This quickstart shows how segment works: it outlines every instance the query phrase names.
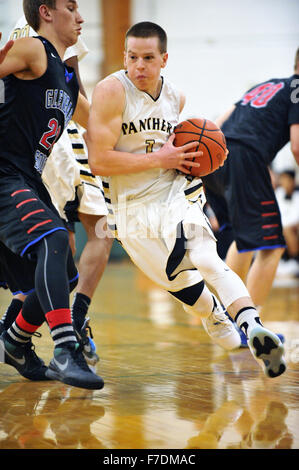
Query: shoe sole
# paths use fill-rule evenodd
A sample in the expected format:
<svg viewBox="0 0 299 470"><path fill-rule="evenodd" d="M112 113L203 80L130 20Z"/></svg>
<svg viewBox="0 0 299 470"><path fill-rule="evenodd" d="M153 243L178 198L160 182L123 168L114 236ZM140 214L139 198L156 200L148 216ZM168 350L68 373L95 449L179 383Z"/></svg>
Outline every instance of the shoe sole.
<svg viewBox="0 0 299 470"><path fill-rule="evenodd" d="M49 379L53 380L57 380L71 386L92 390L98 390L103 388L104 386L104 381L102 380L98 380L95 382L90 382L82 381L77 378L70 377L66 376L55 369L50 364L47 370L46 375Z"/></svg>
<svg viewBox="0 0 299 470"><path fill-rule="evenodd" d="M240 348L248 348L248 346L247 339L243 339L243 337L241 337L241 343ZM284 335L280 334L276 334L276 336L280 339L281 343L285 344L285 339Z"/></svg>
<svg viewBox="0 0 299 470"><path fill-rule="evenodd" d="M255 358L262 366L266 375L271 378L277 377L285 372L286 368L286 364L283 357L284 351L284 347L278 336L266 329L258 327L252 331L248 340L248 345Z"/></svg>

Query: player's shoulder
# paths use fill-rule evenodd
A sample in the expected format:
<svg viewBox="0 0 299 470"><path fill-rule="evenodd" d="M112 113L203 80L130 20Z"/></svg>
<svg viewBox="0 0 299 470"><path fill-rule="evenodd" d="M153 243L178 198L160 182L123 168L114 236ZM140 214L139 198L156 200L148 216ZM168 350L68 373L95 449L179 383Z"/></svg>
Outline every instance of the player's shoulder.
<svg viewBox="0 0 299 470"><path fill-rule="evenodd" d="M97 83L95 90L104 93L106 93L113 96L120 95L124 94L124 86L122 82L114 75L109 75Z"/></svg>
<svg viewBox="0 0 299 470"><path fill-rule="evenodd" d="M125 104L125 90L122 83L114 76L108 76L96 84L93 93L93 103L99 104L99 107L105 106L105 108L109 108L111 113L115 113L122 112Z"/></svg>
<svg viewBox="0 0 299 470"><path fill-rule="evenodd" d="M14 40L14 43L13 48L15 52L22 52L27 55L32 55L38 53L39 53L44 50L44 46L42 42L36 37L25 37Z"/></svg>

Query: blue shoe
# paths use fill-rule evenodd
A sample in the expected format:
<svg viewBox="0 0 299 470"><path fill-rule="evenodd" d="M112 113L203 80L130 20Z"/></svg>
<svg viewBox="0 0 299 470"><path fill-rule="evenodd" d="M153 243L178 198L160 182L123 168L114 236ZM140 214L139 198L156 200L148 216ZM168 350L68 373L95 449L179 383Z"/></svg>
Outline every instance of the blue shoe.
<svg viewBox="0 0 299 470"><path fill-rule="evenodd" d="M286 368L286 365L284 357L284 347L279 337L275 334L261 326L256 326L250 333L248 340L248 346L255 359L262 367L266 376L273 378L278 376L285 372Z"/></svg>

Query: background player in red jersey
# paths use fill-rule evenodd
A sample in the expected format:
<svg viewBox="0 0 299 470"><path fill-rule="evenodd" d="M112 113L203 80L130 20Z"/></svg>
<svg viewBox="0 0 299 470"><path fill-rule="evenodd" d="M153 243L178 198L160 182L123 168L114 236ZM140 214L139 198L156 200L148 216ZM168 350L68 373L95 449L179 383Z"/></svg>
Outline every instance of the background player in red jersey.
<svg viewBox="0 0 299 470"><path fill-rule="evenodd" d="M24 0L23 5L26 18L31 27L40 35L36 38L23 38L7 44L0 52L0 76L4 81L5 101L0 106L0 245L1 254L0 278L6 281L12 291L18 289L22 292L28 294L21 312L12 326L1 337L0 345L3 361L15 367L24 376L34 380L41 380L46 378L57 379L74 386L101 389L104 384L103 380L89 369L78 345L73 326L69 304L69 293L77 283L78 275L70 250L67 232L41 179L42 171L53 146L72 117L85 128L89 113L89 103L79 92L79 85L73 69L66 66L62 61L66 48L76 43L81 32L83 20L78 10L78 3L74 0ZM55 345L53 358L47 370L31 348L31 336L46 319Z"/></svg>
<svg viewBox="0 0 299 470"><path fill-rule="evenodd" d="M253 300L258 307L263 305L272 286L278 264L285 248L280 212L270 177L269 167L279 150L289 141L295 160L299 164L299 49L296 51L294 75L288 78L274 78L260 84L247 91L237 103L216 121L225 135L229 154L224 166L211 175L203 178L208 200L221 226L231 225L234 239L227 253L226 262L245 282Z"/></svg>

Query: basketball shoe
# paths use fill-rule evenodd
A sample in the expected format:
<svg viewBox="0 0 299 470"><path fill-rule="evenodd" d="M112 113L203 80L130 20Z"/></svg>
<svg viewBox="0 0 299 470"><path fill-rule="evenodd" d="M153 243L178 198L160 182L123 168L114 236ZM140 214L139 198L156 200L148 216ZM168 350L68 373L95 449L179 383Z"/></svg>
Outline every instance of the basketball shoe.
<svg viewBox="0 0 299 470"><path fill-rule="evenodd" d="M73 343L62 347L56 347L54 350L54 356L50 363L46 374L50 379L57 380L69 385L87 389L100 389L104 387L104 382L102 378L94 373L88 366L82 353L82 346L77 343Z"/></svg>
<svg viewBox="0 0 299 470"><path fill-rule="evenodd" d="M0 361L12 366L24 377L33 381L39 381L50 380L46 375L47 368L42 360L36 354L34 350L34 346L30 339L25 345L16 346L18 345L13 344L6 339L6 331L0 336Z"/></svg>
<svg viewBox="0 0 299 470"><path fill-rule="evenodd" d="M242 329L238 327L238 326L230 316L226 310L225 313L230 320L234 325L240 336L241 340L240 348L248 348L248 340L246 335L242 330ZM285 338L283 334L276 333L276 335L280 340L283 344L285 342Z"/></svg>
<svg viewBox="0 0 299 470"><path fill-rule="evenodd" d="M284 357L284 347L279 337L259 324L257 327L250 331L247 342L250 350L253 356L263 369L266 376L273 378L278 376L285 372L286 368L286 363Z"/></svg>
<svg viewBox="0 0 299 470"><path fill-rule="evenodd" d="M211 314L206 318L202 318L202 323L204 328L207 333L216 344L227 350L231 350L239 348L241 344L241 339L239 334L233 324L226 315L223 309L214 296L213 296L215 305L213 310Z"/></svg>
<svg viewBox="0 0 299 470"><path fill-rule="evenodd" d="M96 353L96 346L93 340L93 337L90 325L89 324L90 319L86 318L81 328L76 328L76 323L73 324L76 335L79 343L83 346L82 352L88 365L93 372L95 372L95 364L99 361L99 357ZM89 336L88 334L89 331Z"/></svg>

